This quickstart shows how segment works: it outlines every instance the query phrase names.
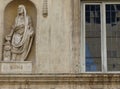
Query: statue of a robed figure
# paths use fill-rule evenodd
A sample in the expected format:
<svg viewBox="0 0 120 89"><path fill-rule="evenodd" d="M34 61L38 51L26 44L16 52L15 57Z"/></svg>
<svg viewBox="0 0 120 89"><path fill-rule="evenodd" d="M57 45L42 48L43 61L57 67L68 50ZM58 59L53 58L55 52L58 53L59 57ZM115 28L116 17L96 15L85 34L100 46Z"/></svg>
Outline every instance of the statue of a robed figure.
<svg viewBox="0 0 120 89"><path fill-rule="evenodd" d="M14 25L13 25L11 30L10 33L5 36L5 39L3 51L3 61L25 61L27 59L28 55L29 55L33 40L34 33L32 23L31 18L27 15L25 6L23 5L19 5L18 8L18 13L16 19L15 17L15 21Z"/></svg>

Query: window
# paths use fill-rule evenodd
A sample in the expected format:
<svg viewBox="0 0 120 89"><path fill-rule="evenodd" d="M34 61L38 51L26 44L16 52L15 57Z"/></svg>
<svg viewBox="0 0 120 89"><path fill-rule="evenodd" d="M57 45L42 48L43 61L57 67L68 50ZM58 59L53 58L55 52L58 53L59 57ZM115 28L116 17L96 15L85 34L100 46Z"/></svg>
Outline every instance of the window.
<svg viewBox="0 0 120 89"><path fill-rule="evenodd" d="M118 3L84 3L83 6L82 11L83 9L82 17L83 15L82 22L83 23L82 25L81 34L82 46L84 46L82 51L83 55L82 55L84 60L86 60L82 63L84 66L84 70L82 71L91 72L115 72L120 71L120 4Z"/></svg>

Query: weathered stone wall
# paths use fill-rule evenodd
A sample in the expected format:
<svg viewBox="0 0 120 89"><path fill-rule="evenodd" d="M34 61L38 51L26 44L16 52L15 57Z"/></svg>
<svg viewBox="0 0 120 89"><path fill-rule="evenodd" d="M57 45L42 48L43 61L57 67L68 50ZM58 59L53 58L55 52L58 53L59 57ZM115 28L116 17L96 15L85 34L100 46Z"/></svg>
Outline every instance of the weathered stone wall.
<svg viewBox="0 0 120 89"><path fill-rule="evenodd" d="M30 13L32 14L32 19L34 19L35 34L34 49L34 54L30 54L31 56L34 55L33 59L30 60L32 60L33 68L33 72L29 74L24 74L23 72L20 76L20 74L0 74L0 89L53 89L119 89L120 87L120 75L118 74L87 74L81 74L81 68L83 68L79 65L81 64L80 51L81 50L80 45L80 0L48 0L48 16L46 17L43 16L43 0L30 0L33 5L35 6L36 12L34 12L35 11L28 9L33 12L38 14L36 16L35 18L31 11ZM6 21L9 15L7 13L7 17L5 17L5 9L8 4L12 1L14 2L14 0L0 0L0 14L1 12L0 21L0 28L1 26L0 33L0 58L2 61L2 47L5 28L9 29L11 27L6 25L6 23L10 24L14 22L9 23L4 21L5 19ZM15 0L15 2L18 5L22 3L26 5L30 8L32 8L30 3L27 3L27 0L23 1L19 0ZM10 8L6 10L10 11ZM11 9L11 11L13 7L11 7Z"/></svg>
<svg viewBox="0 0 120 89"><path fill-rule="evenodd" d="M77 75L71 74L54 75L56 74L51 75L47 74L49 75L44 74L42 75L0 75L0 88L3 89L37 89L35 88L40 89L119 89L120 87L119 82L120 84L120 75L118 74L81 74Z"/></svg>
<svg viewBox="0 0 120 89"><path fill-rule="evenodd" d="M23 89L37 89L35 88L39 89L43 88L41 89L119 89L120 87L120 85L93 85L95 86L91 85L77 85L71 84L67 85L69 84L64 85L62 84L63 85L59 84L56 85L52 84L42 84L38 85L28 85L30 86L22 85L1 85L1 89L20 89L18 88Z"/></svg>
<svg viewBox="0 0 120 89"><path fill-rule="evenodd" d="M72 65L72 29L72 5L71 0L57 0L59 1L53 0L48 0L48 15L45 19L42 15L42 1L43 0L39 1L39 8L37 14L38 12L38 18L39 22L38 23L37 22L38 26L36 34L36 49L37 47L36 54L36 64L38 68L37 67L37 72L42 73L69 73L73 72L72 68L71 64Z"/></svg>
<svg viewBox="0 0 120 89"><path fill-rule="evenodd" d="M71 66L73 62L72 55L72 31L73 27L72 22L72 1L70 0L65 0L67 1L61 0L57 0L59 1L53 0L48 0L48 16L46 17L44 17L42 13L43 9L43 0L30 0L30 2L26 0L27 1L15 0L1 0L1 5L0 9L1 17L0 22L1 20L0 28L1 26L0 34L2 34L0 38L0 42L1 42L0 46L0 50L1 54L2 54L2 48L4 34L8 33L12 23L14 23L14 18L16 15L17 9L17 5L22 4L23 4L27 7L28 11L28 14L32 16L34 26L35 30L35 39L33 49L31 55L30 53L31 59L29 56L29 59L33 61L34 69L36 73L70 73L74 72L73 68L72 67L74 66ZM1 61L2 59L2 55L1 56L0 54ZM32 8L32 4L34 5ZM37 14L37 15L34 14L38 13ZM35 10L36 8L36 12Z"/></svg>

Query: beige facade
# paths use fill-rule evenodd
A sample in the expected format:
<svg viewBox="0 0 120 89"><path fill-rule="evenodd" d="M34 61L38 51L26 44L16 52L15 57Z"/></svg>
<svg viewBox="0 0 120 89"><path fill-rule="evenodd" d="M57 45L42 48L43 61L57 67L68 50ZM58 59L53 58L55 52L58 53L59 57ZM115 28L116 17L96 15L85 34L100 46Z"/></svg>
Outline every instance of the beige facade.
<svg viewBox="0 0 120 89"><path fill-rule="evenodd" d="M21 74L18 70L16 73L13 69L13 74L9 68L6 69L5 72L1 72L0 77L0 89L54 89L119 89L120 87L120 76L119 74L111 73L81 73L82 66L81 65L80 61L82 61L82 59L80 55L80 49L81 51L80 44L80 34L81 26L80 28L81 7L81 1L79 0L0 0L0 35L0 58L1 62L0 65L3 62L2 55L3 50L4 36L9 33L11 26L14 22L14 19L16 15L17 7L18 5L23 4L26 6L28 13L32 18L35 35L31 51L28 57L28 62L29 60L32 65L32 69L30 65L31 70L33 71L28 70L30 72L26 73L23 70ZM46 16L42 15L44 14L44 5L46 5L45 11L47 8ZM43 1L47 1L47 5L43 3L45 2ZM18 65L15 61L14 64ZM25 67L26 69L27 70L27 67ZM0 68L2 68L1 65ZM19 68L19 66L18 67L15 68Z"/></svg>

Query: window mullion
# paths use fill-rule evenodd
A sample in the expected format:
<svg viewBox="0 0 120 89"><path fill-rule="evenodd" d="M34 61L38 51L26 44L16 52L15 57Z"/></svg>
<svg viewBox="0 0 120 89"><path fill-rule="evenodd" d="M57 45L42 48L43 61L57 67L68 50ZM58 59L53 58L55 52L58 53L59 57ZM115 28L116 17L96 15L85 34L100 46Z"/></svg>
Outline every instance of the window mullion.
<svg viewBox="0 0 120 89"><path fill-rule="evenodd" d="M106 16L105 5L103 2L101 5L101 50L102 54L101 52L102 56L102 72L107 72L107 48L106 45L107 44L106 40L107 42L106 37Z"/></svg>
<svg viewBox="0 0 120 89"><path fill-rule="evenodd" d="M80 66L81 69L80 70L83 74L85 71L85 4L83 4L81 8L82 8L83 13L81 13L81 16L84 16L80 19L84 22L82 23L81 24L81 29L84 29L82 30L81 31L81 49L80 53L81 51L81 57L80 62L81 68Z"/></svg>

